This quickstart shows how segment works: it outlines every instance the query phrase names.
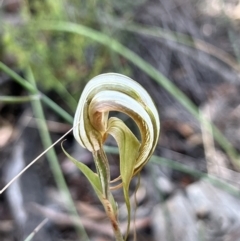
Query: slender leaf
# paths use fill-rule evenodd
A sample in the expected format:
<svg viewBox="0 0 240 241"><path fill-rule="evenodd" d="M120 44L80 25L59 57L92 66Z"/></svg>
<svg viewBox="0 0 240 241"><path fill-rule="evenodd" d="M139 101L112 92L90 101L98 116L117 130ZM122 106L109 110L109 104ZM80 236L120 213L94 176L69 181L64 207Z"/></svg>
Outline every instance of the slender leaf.
<svg viewBox="0 0 240 241"><path fill-rule="evenodd" d="M100 180L98 175L95 173L87 166L81 162L78 161L69 154L64 148L62 142L61 147L62 145L62 149L66 156L78 167L88 180L94 189L99 198L100 196L102 201L102 198L103 194Z"/></svg>
<svg viewBox="0 0 240 241"><path fill-rule="evenodd" d="M40 96L38 95L34 95L30 96L0 96L0 102L11 103L9 104L14 103L21 103L28 102L34 100L40 99Z"/></svg>

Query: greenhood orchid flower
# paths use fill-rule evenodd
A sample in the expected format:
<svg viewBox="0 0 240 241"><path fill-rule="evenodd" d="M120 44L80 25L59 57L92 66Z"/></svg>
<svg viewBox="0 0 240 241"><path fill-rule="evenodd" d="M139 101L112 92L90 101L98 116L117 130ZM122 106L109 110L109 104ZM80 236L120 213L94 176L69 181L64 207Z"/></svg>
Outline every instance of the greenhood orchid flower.
<svg viewBox="0 0 240 241"><path fill-rule="evenodd" d="M133 80L123 75L112 73L100 75L90 80L83 91L78 104L74 119L74 126L73 133L75 138L81 146L89 150L93 155L97 171L97 176L99 180L95 187L101 195L100 200L112 200L110 184L110 173L108 161L105 153L103 149L103 145L109 134L116 140L119 149L120 161L120 177L112 181L113 183L118 180L121 180L121 184L113 187L111 189L123 187L124 195L129 214L129 222L130 220L130 206L128 190L131 179L140 172L143 167L149 160L157 144L160 130L160 124L158 112L150 96L143 87ZM119 111L131 117L138 127L140 132L141 137L139 141L123 121L115 117L109 118L109 111Z"/></svg>
<svg viewBox="0 0 240 241"><path fill-rule="evenodd" d="M111 73L100 75L89 81L84 90L79 101L74 120L74 129L73 131L75 139L80 143L80 145L92 152L98 151L102 148L103 144L106 139L108 134L114 135L114 125L117 130L120 120L113 121L112 118L108 119L108 115L109 111L120 111L130 116L135 121L139 128L141 135L141 139L140 146L137 157L133 166L133 175L137 174L147 162L151 156L157 143L160 129L160 123L158 113L154 104L151 98L144 88L130 78L119 74ZM124 123L121 123L123 129L128 130ZM132 140L133 136L130 137ZM117 137L116 135L112 137Z"/></svg>

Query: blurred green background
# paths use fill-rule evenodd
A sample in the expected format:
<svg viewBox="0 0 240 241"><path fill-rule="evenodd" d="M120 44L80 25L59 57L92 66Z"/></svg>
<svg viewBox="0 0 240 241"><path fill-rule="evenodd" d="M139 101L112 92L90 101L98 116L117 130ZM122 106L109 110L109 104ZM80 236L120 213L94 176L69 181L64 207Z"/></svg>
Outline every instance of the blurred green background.
<svg viewBox="0 0 240 241"><path fill-rule="evenodd" d="M143 172L143 186L146 192L146 197L140 205L151 220L155 218L152 207L160 203L165 205L174 196L185 191L203 177L209 182L217 184L221 189L239 196L240 144L240 116L239 112L240 94L240 2L233 0L121 0L88 0L0 0L0 140L0 187L6 184L6 173L12 169L8 167L9 159L22 140L25 144L25 160L23 167L70 128L79 97L87 81L100 73L113 72L124 74L138 81L151 95L160 113L161 121L161 133L155 156ZM68 174L69 163L63 157L61 148L57 147L56 152L50 151L47 155L50 165L49 169L45 162L35 162L35 174L41 188L31 187L22 191L23 200L27 197L26 203L34 201L51 206L46 193L52 186L68 194L68 207L60 206L76 216L75 204L81 200L95 207L99 206L80 174ZM10 219L12 225L10 231L0 230L4 235L4 241L23 240L39 224L41 219L31 223L34 218L30 217L27 224L16 221L15 211L11 209L11 198L4 194L0 198L0 223ZM63 231L57 224L43 230L36 240L77 240L79 236L84 236L84 231L77 224L77 233L72 227ZM146 228L139 229L140 234L139 240L159 240L154 235L158 234L156 224L148 224ZM115 148L106 149L112 163L112 170L116 170L118 159ZM43 122L36 123L35 119L22 126L21 117L31 115ZM91 160L82 149L78 157L92 168ZM17 138L13 134L4 142L6 127L21 134ZM70 152L76 152L76 147L70 136L66 145ZM91 240L101 240L96 233L87 226ZM40 93L40 99L24 99L29 93L31 98ZM184 215L175 217L176 220L186 220L187 210ZM215 235L224 236L227 231L219 229ZM192 220L194 228L203 220L196 215L197 224ZM102 240L112 240L107 233ZM164 185L158 183L159 179L164 180ZM33 130L40 133L41 140ZM121 196L118 192L117 200L121 200ZM167 241L177 239L165 237ZM113 145L110 139L106 144ZM132 123L123 116L124 121ZM21 229L16 231L14 225ZM230 200L226 206L232 205ZM28 198L28 192L33 196ZM170 207L170 213L175 213ZM28 114L29 108L33 113ZM215 236L210 235L213 241ZM28 150L33 152L30 156ZM172 233L178 232L177 228Z"/></svg>

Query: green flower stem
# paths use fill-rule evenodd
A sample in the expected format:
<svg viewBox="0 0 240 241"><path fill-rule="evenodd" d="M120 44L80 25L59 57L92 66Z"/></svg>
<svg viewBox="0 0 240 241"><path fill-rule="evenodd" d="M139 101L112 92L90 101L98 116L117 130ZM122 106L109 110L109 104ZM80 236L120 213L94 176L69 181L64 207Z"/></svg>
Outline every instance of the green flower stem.
<svg viewBox="0 0 240 241"><path fill-rule="evenodd" d="M102 188L102 195L103 193L102 203L104 207L106 213L111 223L114 233L116 240L117 241L123 241L123 237L120 230L119 225L117 218L117 215L112 205L110 191L109 183L110 179L110 172L109 163L107 159L107 157L103 149L98 150L100 151L93 152L93 156L100 181Z"/></svg>
<svg viewBox="0 0 240 241"><path fill-rule="evenodd" d="M116 240L117 241L124 241L123 237L121 233L118 221L111 203L108 199L104 199L102 203L104 207L106 213L111 223L114 233Z"/></svg>
<svg viewBox="0 0 240 241"><path fill-rule="evenodd" d="M34 86L12 70L2 62L0 60L0 69L10 76L11 77L18 83L22 86L32 94L39 94L41 98L42 101L50 107L53 111L57 113L64 119L70 123L74 122L73 121L73 117L63 109L60 107L48 97L42 93L38 91L38 89L34 87Z"/></svg>
<svg viewBox="0 0 240 241"><path fill-rule="evenodd" d="M100 180L102 187L104 198L108 199L109 197L110 192L109 188L110 174L110 170L108 161L105 153L103 149L101 149L93 153L93 155L95 164Z"/></svg>
<svg viewBox="0 0 240 241"><path fill-rule="evenodd" d="M57 186L64 196L67 203L68 208L71 213L79 219L79 217L70 193L65 180L62 173L54 148L51 148L46 154L48 160ZM35 115L38 119L37 123L39 130L40 137L41 137L44 148L47 148L52 145L50 134L49 134L41 102L40 100L33 100L32 103L33 111ZM75 227L77 231L80 238L81 236L82 240L88 240L90 240L89 239L83 226L79 225ZM27 78L30 82L32 85L30 86L36 87L34 77L30 68L28 68L27 71Z"/></svg>

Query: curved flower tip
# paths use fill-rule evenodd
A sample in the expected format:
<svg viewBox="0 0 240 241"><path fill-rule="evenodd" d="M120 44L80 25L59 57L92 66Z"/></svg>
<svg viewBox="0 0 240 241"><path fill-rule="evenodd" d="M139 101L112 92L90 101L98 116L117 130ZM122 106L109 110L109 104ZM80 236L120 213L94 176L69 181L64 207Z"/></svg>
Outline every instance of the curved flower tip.
<svg viewBox="0 0 240 241"><path fill-rule="evenodd" d="M121 177L123 182L129 182L129 177L137 174L147 162L151 156L154 150L158 140L160 129L160 124L158 112L150 96L143 87L133 80L123 75L112 73L100 75L90 80L83 91L79 101L74 120L74 129L73 131L75 139L84 147L92 152L96 152L100 150L109 134L113 136L118 144L120 156L120 169ZM117 118L108 118L109 111L117 111L125 113L133 119L139 128L142 140L138 140L124 123Z"/></svg>

